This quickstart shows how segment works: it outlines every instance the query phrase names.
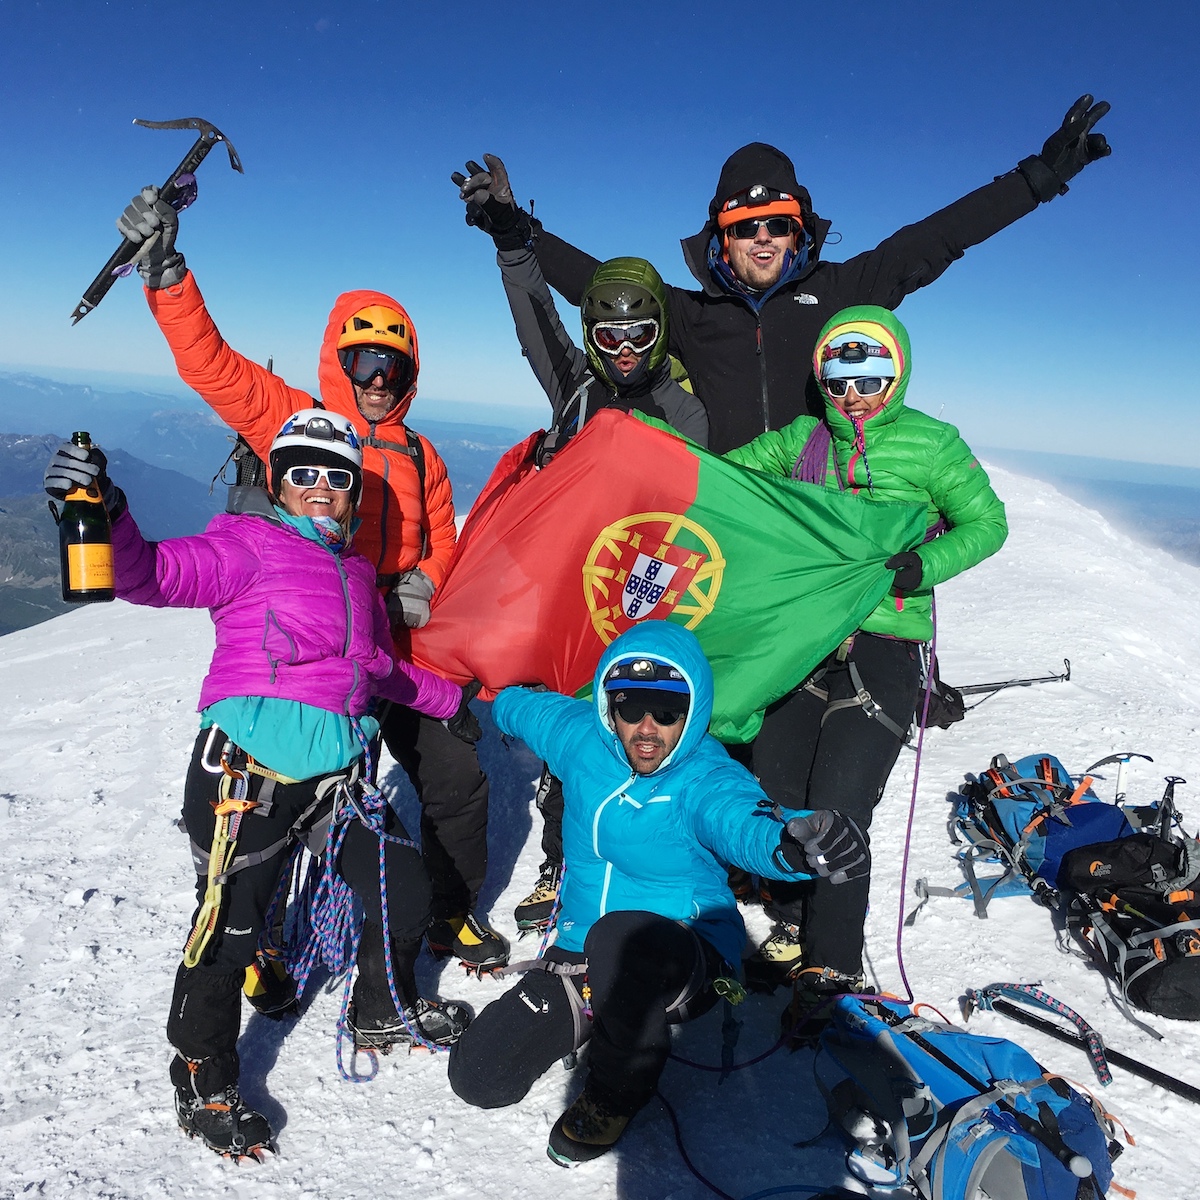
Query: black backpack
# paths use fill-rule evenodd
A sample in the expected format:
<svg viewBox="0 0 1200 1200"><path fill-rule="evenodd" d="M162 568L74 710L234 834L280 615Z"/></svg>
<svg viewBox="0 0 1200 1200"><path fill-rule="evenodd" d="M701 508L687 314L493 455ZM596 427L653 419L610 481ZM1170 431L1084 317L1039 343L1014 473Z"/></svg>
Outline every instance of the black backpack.
<svg viewBox="0 0 1200 1200"><path fill-rule="evenodd" d="M1162 826L1118 840L1077 848L1064 857L1060 879L1067 896L1067 924L1090 953L1108 967L1119 986L1122 998L1139 1009L1174 1019L1200 1021L1200 843Z"/></svg>

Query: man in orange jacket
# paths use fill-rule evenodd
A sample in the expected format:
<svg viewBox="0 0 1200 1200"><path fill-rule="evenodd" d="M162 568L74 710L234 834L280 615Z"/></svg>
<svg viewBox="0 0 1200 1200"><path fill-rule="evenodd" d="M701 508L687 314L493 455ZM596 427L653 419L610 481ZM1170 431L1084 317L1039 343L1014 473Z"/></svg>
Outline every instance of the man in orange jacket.
<svg viewBox="0 0 1200 1200"><path fill-rule="evenodd" d="M339 296L330 315L320 352L318 376L322 405L352 421L362 441L364 483L355 548L375 562L378 586L385 592L399 654L408 658L408 629L428 622L432 595L444 576L456 539L451 487L443 461L428 439L406 427L404 420L417 390L419 359L416 334L408 314L394 299L378 291L352 291ZM507 962L508 943L473 913L486 870L488 785L473 747L450 735L440 722L393 704L381 717L383 739L412 782L422 806L422 848L434 891L433 918L426 939L435 955L457 954L468 966L485 971ZM312 398L228 347L207 311L200 290L175 245L179 215L148 186L134 199L116 223L122 235L147 244L138 262L150 308L171 349L181 378L265 461L273 437L290 412L312 407Z"/></svg>

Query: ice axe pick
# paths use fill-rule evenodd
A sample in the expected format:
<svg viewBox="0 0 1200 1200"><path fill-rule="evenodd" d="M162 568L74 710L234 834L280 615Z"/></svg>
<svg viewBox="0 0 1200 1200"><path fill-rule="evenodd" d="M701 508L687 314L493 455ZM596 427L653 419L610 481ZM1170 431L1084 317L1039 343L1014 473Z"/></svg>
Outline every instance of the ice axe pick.
<svg viewBox="0 0 1200 1200"><path fill-rule="evenodd" d="M216 144L224 143L228 152L231 168L240 173L244 171L239 156L229 139L213 124L201 118L194 117L160 122L136 119L132 123L151 129L195 129L199 136L189 151L160 189L160 197L179 211L195 199L195 170ZM148 241L137 243L125 238L84 293L79 303L72 311L72 325L76 324L99 304L122 270L135 261L153 243Z"/></svg>

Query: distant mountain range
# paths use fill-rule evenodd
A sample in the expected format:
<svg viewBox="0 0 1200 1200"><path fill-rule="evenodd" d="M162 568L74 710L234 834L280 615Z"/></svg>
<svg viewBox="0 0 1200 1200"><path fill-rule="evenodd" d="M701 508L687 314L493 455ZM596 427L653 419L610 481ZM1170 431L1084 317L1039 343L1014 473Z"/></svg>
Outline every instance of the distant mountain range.
<svg viewBox="0 0 1200 1200"><path fill-rule="evenodd" d="M64 438L77 429L89 430L98 446L121 448L145 463L177 471L207 485L217 475L233 447L233 433L200 400L143 392L103 392L81 384L66 384L24 373L0 373L0 432L16 434L57 434ZM500 456L534 427L532 419L528 429L441 420L415 419L412 426L432 441L447 464L458 510L466 513ZM446 412L448 405L438 405L435 411Z"/></svg>

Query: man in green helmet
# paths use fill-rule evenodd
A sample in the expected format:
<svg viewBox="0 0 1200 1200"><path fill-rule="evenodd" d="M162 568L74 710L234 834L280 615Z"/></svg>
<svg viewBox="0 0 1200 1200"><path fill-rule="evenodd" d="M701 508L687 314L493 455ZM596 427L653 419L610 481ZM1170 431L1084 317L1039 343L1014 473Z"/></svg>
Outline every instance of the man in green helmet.
<svg viewBox="0 0 1200 1200"><path fill-rule="evenodd" d="M667 289L654 266L640 258L615 258L599 264L583 294L581 304L584 350L577 347L562 324L530 241L529 218L516 207L505 168L500 158L484 154L486 168L468 161L469 178L457 172L451 176L467 206L467 221L491 235L497 247L497 260L522 351L553 406L552 421L537 450L537 462L543 468L593 413L602 408L635 409L663 421L700 445L708 446L708 415L701 401L673 377L668 351L669 323ZM545 858L534 890L516 907L515 916L521 932L543 929L549 921L557 898L562 860L562 791L560 782L545 770L537 790L537 803L544 816L542 847Z"/></svg>
<svg viewBox="0 0 1200 1200"><path fill-rule="evenodd" d="M540 453L540 466L599 408L613 407L644 412L666 422L689 438L707 447L709 418L701 401L673 378L668 350L669 324L667 289L655 268L643 259L617 257L597 266L581 299L584 350L577 347L562 324L531 244L528 218L515 205L504 164L494 155L484 155L487 169L468 161L469 179L456 171L452 177L467 205L467 221L492 235L520 346L553 406L553 418Z"/></svg>

